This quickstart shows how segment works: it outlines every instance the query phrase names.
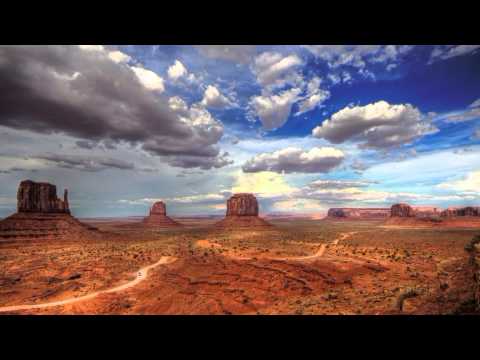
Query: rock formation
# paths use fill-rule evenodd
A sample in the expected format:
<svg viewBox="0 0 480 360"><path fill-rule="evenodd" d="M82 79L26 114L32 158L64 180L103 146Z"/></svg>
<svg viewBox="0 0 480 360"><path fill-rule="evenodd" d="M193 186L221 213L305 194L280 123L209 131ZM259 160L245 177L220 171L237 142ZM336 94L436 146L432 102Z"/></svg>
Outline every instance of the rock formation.
<svg viewBox="0 0 480 360"><path fill-rule="evenodd" d="M480 216L480 207L475 207L467 206L469 207L457 208L453 208L451 207L441 212L441 216L449 218L454 217L476 216Z"/></svg>
<svg viewBox="0 0 480 360"><path fill-rule="evenodd" d="M69 237L67 238L77 237L85 235L90 236L95 228L82 223L70 215L68 196L68 191L64 190L64 200L57 198L56 186L48 183L37 183L30 180L25 180L20 183L17 194L17 212L1 221L0 222L0 239L29 240L45 238L50 238L55 239Z"/></svg>
<svg viewBox="0 0 480 360"><path fill-rule="evenodd" d="M253 194L243 193L238 194L234 194L231 198L227 200L227 212L226 216L258 216L258 204L257 200Z"/></svg>
<svg viewBox="0 0 480 360"><path fill-rule="evenodd" d="M48 183L37 183L30 180L21 181L17 194L17 211L20 213L34 212L45 213L70 213L68 202L68 190L65 188L64 196L64 200L57 198L56 186Z"/></svg>
<svg viewBox="0 0 480 360"><path fill-rule="evenodd" d="M404 203L398 203L400 204L395 204L391 206L391 212L390 216L393 217L415 217L415 212L413 208L409 205Z"/></svg>
<svg viewBox="0 0 480 360"><path fill-rule="evenodd" d="M147 226L163 228L183 226L181 224L175 221L166 215L166 208L165 204L161 201L154 203L150 210L149 216L144 218L143 224Z"/></svg>
<svg viewBox="0 0 480 360"><path fill-rule="evenodd" d="M351 219L384 219L390 216L390 208L331 208L328 210L327 217L330 219L340 219L344 220Z"/></svg>
<svg viewBox="0 0 480 360"><path fill-rule="evenodd" d="M226 217L215 225L216 227L223 228L241 228L245 227L260 228L268 228L273 226L266 221L258 216L259 212L259 208L257 200L253 194L245 193L239 193L234 195L227 200L227 206Z"/></svg>

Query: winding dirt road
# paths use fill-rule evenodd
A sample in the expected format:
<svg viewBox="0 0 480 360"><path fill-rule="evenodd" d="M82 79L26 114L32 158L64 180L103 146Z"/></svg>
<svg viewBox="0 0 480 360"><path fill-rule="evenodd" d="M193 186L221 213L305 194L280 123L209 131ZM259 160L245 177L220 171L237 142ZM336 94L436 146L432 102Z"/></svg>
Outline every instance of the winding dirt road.
<svg viewBox="0 0 480 360"><path fill-rule="evenodd" d="M10 312L22 310L38 309L43 308L65 305L87 300L92 299L101 294L123 291L136 285L147 278L148 271L160 265L168 264L173 262L177 259L174 257L162 256L159 261L138 270L135 279L124 284L112 288L91 293L86 295L53 302L25 305L20 305L0 307L0 312Z"/></svg>
<svg viewBox="0 0 480 360"><path fill-rule="evenodd" d="M305 256L291 257L261 257L272 260L291 261L298 261L313 260L319 258L323 256L327 248L327 244L321 244L318 250L314 254ZM212 243L207 239L197 241L197 246L204 248L222 248L221 244ZM332 243L333 246L337 245L341 241L355 234L357 232L349 232L345 233L341 233ZM225 255L231 257L237 260L250 260L254 258L254 256L239 256Z"/></svg>

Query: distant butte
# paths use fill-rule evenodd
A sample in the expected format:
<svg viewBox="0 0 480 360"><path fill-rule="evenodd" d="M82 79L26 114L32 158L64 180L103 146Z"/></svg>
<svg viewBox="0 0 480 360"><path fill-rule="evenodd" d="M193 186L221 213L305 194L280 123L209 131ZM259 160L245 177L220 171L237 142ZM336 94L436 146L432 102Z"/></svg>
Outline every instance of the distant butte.
<svg viewBox="0 0 480 360"><path fill-rule="evenodd" d="M271 228L272 225L259 216L259 208L257 200L253 194L247 193L239 193L234 195L227 200L227 208L226 217L215 225L215 227L224 229L245 228Z"/></svg>
<svg viewBox="0 0 480 360"><path fill-rule="evenodd" d="M328 219L341 220L349 220L373 219L387 219L390 215L390 208L331 208L328 210L327 217Z"/></svg>
<svg viewBox="0 0 480 360"><path fill-rule="evenodd" d="M150 210L149 216L145 217L143 221L143 224L150 227L167 228L174 227L178 227L183 226L166 215L166 206L164 202L160 201L155 203L154 203Z"/></svg>

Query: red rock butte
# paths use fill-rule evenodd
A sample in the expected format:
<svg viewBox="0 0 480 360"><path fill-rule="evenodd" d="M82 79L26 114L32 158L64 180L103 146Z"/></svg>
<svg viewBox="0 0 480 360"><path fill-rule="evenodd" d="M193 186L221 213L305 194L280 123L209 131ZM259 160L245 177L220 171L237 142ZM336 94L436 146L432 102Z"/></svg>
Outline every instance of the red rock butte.
<svg viewBox="0 0 480 360"><path fill-rule="evenodd" d="M144 225L152 227L164 228L177 227L182 226L181 224L175 221L166 215L166 205L161 201L154 203L150 209L149 216L145 217L143 221Z"/></svg>
<svg viewBox="0 0 480 360"><path fill-rule="evenodd" d="M237 228L271 228L272 225L258 216L259 210L258 202L255 196L249 193L239 193L234 195L227 200L227 206L226 217L215 225L216 227L224 229Z"/></svg>
<svg viewBox="0 0 480 360"><path fill-rule="evenodd" d="M73 217L70 213L68 198L68 189L64 190L64 199L62 200L57 197L56 186L52 184L41 182L37 183L30 180L25 180L20 183L17 194L17 212L1 221L0 222L0 239L29 240L48 238L54 239L75 236L90 235L92 231L97 229L82 223Z"/></svg>

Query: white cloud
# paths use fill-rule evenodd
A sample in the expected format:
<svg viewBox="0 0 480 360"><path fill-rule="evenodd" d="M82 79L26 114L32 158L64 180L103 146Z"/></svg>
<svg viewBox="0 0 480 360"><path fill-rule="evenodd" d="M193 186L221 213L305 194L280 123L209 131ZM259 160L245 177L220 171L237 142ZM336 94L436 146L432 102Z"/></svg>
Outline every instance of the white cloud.
<svg viewBox="0 0 480 360"><path fill-rule="evenodd" d="M220 109L229 107L233 106L229 99L224 96L220 92L215 86L209 85L204 92L204 96L201 102L202 105L208 107Z"/></svg>
<svg viewBox="0 0 480 360"><path fill-rule="evenodd" d="M469 121L474 120L478 118L480 118L480 107L475 107L477 108L470 108L463 111L457 112L452 113L444 117L445 122L451 123L455 123Z"/></svg>
<svg viewBox="0 0 480 360"><path fill-rule="evenodd" d="M347 107L332 115L330 119L325 120L322 124L313 129L313 136L320 138L324 138L333 143L342 143L348 140L352 140L360 142L362 147L381 149L400 146L400 145L410 143L421 137L438 131L420 112L418 109L409 104L392 105L385 101L378 101L378 102L362 106Z"/></svg>
<svg viewBox="0 0 480 360"><path fill-rule="evenodd" d="M321 83L321 79L316 76L311 79L307 86L307 93L304 100L299 104L299 109L296 115L300 115L301 114L312 110L321 104L330 97L330 93L328 90L324 90L320 88Z"/></svg>
<svg viewBox="0 0 480 360"><path fill-rule="evenodd" d="M187 69L186 68L179 60L175 60L174 64L169 67L167 71L169 78L175 81L182 77L187 75L188 73Z"/></svg>
<svg viewBox="0 0 480 360"><path fill-rule="evenodd" d="M128 55L120 51L113 51L108 53L109 58L113 61L117 63L126 63L130 61L131 59L132 58Z"/></svg>
<svg viewBox="0 0 480 360"><path fill-rule="evenodd" d="M179 96L175 96L170 98L168 103L171 110L177 113L182 114L180 113L186 114L188 111L188 106L186 102L181 98Z"/></svg>
<svg viewBox="0 0 480 360"><path fill-rule="evenodd" d="M105 50L105 48L101 45L77 45L81 48L80 49L87 51L94 51L101 52Z"/></svg>
<svg viewBox="0 0 480 360"><path fill-rule="evenodd" d="M468 106L471 108L480 107L480 98L478 99Z"/></svg>
<svg viewBox="0 0 480 360"><path fill-rule="evenodd" d="M302 173L319 173L328 172L343 162L345 156L342 151L331 147L315 147L307 151L301 149L296 147L287 147L287 148L269 153L262 153L255 156L246 162L242 168L244 172L250 172L271 171L281 173L291 173L295 172Z"/></svg>
<svg viewBox="0 0 480 360"><path fill-rule="evenodd" d="M253 96L250 103L261 122L264 129L267 130L273 130L282 127L286 122L291 111L292 106L298 99L301 90L297 88L293 88L282 92L278 95Z"/></svg>
<svg viewBox="0 0 480 360"><path fill-rule="evenodd" d="M443 60L448 59L454 57L461 56L477 52L480 48L480 45L446 45L444 46L439 46L435 47L431 54L430 58L430 62L432 62L439 59Z"/></svg>
<svg viewBox="0 0 480 360"><path fill-rule="evenodd" d="M403 45L317 45L306 45L305 47L311 52L319 58L327 62L331 68L337 68L344 65L360 68L364 68L369 63L393 63L399 61L399 58L413 49L413 46Z"/></svg>
<svg viewBox="0 0 480 360"><path fill-rule="evenodd" d="M298 76L291 71L303 63L301 59L295 54L284 56L282 54L274 52L264 52L255 58L252 69L257 78L258 83L265 88L272 87L280 87L288 83L298 80Z"/></svg>
<svg viewBox="0 0 480 360"><path fill-rule="evenodd" d="M466 174L463 179L455 181L449 181L441 183L436 187L443 189L451 189L457 191L468 193L472 193L476 194L476 197L480 195L479 191L480 187L480 170L476 170L478 171L473 171Z"/></svg>
<svg viewBox="0 0 480 360"><path fill-rule="evenodd" d="M154 72L141 67L132 66L131 68L134 72L140 82L143 86L149 90L154 91L163 92L165 89L164 84L164 80Z"/></svg>

